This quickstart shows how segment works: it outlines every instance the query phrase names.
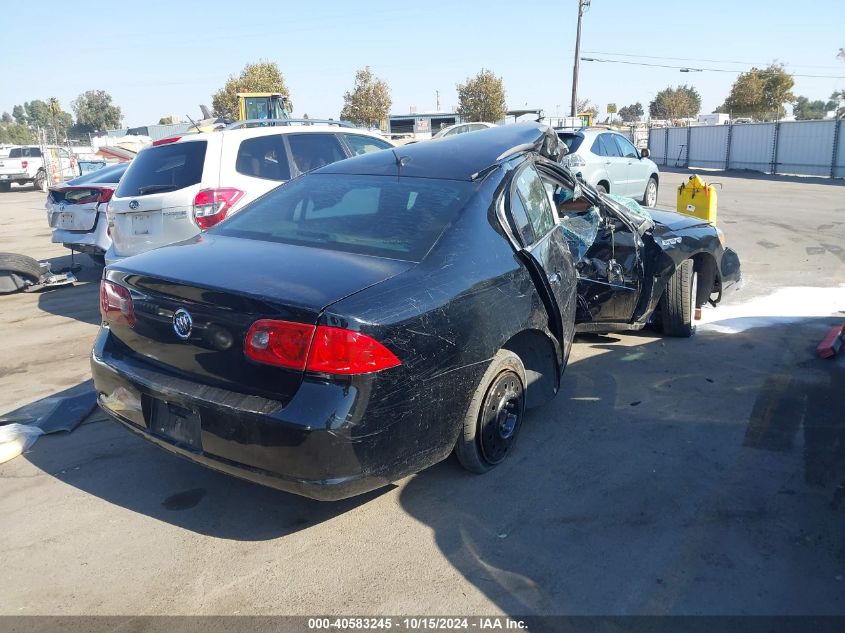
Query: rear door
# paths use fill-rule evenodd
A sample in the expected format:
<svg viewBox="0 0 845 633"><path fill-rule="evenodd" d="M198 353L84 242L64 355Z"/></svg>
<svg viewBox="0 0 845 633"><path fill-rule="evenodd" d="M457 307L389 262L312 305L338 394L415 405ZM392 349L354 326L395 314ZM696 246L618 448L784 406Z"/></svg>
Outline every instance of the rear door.
<svg viewBox="0 0 845 633"><path fill-rule="evenodd" d="M209 133L200 138L148 148L139 153L126 172L109 204L109 211L115 255L119 257L129 256L192 237L200 232L193 216L193 202L196 195L203 188L216 186L219 157L219 138Z"/></svg>
<svg viewBox="0 0 845 633"><path fill-rule="evenodd" d="M284 138L288 145L293 168L298 173L305 173L349 157L335 133L327 133L317 132L315 133L296 133L286 134Z"/></svg>
<svg viewBox="0 0 845 633"><path fill-rule="evenodd" d="M613 139L614 135L610 133L604 133L599 135L597 140L603 152L602 158L610 183L610 192L619 195L628 195L627 162L618 146Z"/></svg>
<svg viewBox="0 0 845 633"><path fill-rule="evenodd" d="M239 130L231 132L223 132L223 149L222 147L219 187L233 187L243 192L243 196L231 212L235 211L293 177L288 152L281 133L262 135L244 139Z"/></svg>
<svg viewBox="0 0 845 633"><path fill-rule="evenodd" d="M626 174L627 182L626 189L628 193L625 195L641 199L645 191L647 181L650 176L650 168L640 158L640 154L634 145L626 138L618 134L614 134L613 137L626 162Z"/></svg>
<svg viewBox="0 0 845 633"><path fill-rule="evenodd" d="M507 201L507 207L514 232L522 243L524 260L549 315L549 329L558 340L563 350L567 347L566 337L573 324L564 322L573 320L574 297L576 290L572 262L568 247L559 228L544 185L534 166L529 161L514 177Z"/></svg>

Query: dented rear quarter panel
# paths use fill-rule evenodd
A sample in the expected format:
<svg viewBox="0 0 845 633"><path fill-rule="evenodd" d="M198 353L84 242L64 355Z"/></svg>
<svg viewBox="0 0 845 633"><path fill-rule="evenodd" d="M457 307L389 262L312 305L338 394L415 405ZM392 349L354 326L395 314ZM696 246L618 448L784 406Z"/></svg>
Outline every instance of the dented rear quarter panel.
<svg viewBox="0 0 845 633"><path fill-rule="evenodd" d="M370 438L379 435L386 446L402 446L402 458L418 468L445 458L453 448L472 397L493 356L515 335L529 329L543 334L560 364L568 350L561 350L549 328L549 316L529 274L500 230L494 207L502 186L503 171L484 181L478 192L422 263L361 293L347 297L326 309L320 322L359 330L375 336L400 358L402 365L384 372L370 383L368 415L352 435ZM575 276L572 267L563 276L570 289L571 309L565 310L565 339L571 342L574 323ZM378 421L370 429L368 421Z"/></svg>

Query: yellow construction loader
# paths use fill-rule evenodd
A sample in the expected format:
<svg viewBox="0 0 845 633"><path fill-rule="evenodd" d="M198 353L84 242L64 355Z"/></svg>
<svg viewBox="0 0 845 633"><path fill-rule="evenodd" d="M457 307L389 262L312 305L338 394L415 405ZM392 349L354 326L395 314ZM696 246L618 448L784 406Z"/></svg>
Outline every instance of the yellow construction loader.
<svg viewBox="0 0 845 633"><path fill-rule="evenodd" d="M256 92L237 93L238 101L238 121L271 119L282 120L288 119L291 108L289 99L280 93Z"/></svg>

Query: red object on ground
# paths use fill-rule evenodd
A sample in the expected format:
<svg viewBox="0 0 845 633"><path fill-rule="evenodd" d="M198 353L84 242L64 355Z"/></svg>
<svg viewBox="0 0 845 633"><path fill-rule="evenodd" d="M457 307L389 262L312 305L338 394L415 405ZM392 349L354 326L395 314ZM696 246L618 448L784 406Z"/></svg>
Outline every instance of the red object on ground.
<svg viewBox="0 0 845 633"><path fill-rule="evenodd" d="M845 334L845 324L832 328L819 344L817 348L817 353L820 358L829 358L834 356L839 350L842 344L843 338Z"/></svg>

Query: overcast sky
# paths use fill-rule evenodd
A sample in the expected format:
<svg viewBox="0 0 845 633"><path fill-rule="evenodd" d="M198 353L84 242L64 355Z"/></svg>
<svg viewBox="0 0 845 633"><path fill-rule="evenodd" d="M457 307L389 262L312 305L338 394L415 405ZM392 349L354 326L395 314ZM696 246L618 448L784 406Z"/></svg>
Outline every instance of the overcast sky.
<svg viewBox="0 0 845 633"><path fill-rule="evenodd" d="M383 0L251 3L171 0L66 2L39 0L36 20L31 3L4 2L0 31L0 111L10 111L16 103L55 96L69 112L71 100L87 89L105 89L122 109L126 126L154 123L168 115L199 117L199 103L211 104L211 94L246 63L264 59L278 62L290 90L296 115L338 118L344 92L352 87L355 70L367 65L391 86L394 113L434 110L439 89L442 110L457 105L455 85L486 66L504 79L509 107L543 107L548 116L567 115L571 85L577 0L524 0L520 2L387 2ZM702 93L702 112L709 112L723 101L738 71L780 60L793 74L845 76L845 64L835 59L838 49L845 46L845 11L841 0L768 1L712 0L691 3L657 0L593 0L583 22L582 56L733 71L685 73L675 69L582 61L580 93L604 110L610 101L622 106L639 100L646 109L655 92L667 86L688 82ZM826 100L834 90L845 87L845 79L796 77L795 93Z"/></svg>

